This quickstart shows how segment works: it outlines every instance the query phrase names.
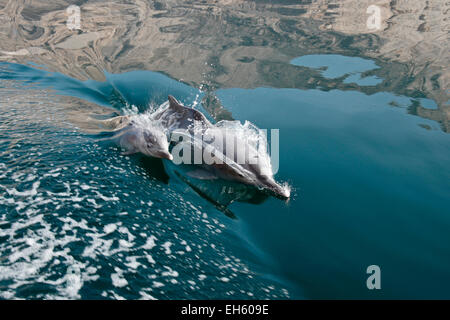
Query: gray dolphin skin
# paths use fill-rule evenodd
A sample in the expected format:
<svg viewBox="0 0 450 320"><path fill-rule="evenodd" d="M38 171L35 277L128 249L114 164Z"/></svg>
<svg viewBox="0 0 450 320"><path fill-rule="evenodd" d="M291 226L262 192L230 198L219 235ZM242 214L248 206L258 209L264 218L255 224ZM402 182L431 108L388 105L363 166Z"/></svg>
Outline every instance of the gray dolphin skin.
<svg viewBox="0 0 450 320"><path fill-rule="evenodd" d="M152 115L153 119L159 121L163 127L167 128L169 131L173 131L177 129L183 129L188 130L192 132L194 125L199 127L199 125L203 128L208 128L213 127L213 124L199 111L192 108L186 107L179 103L173 96L169 95L168 98L169 103L167 107L163 105L157 110Z"/></svg>
<svg viewBox="0 0 450 320"><path fill-rule="evenodd" d="M139 125L131 116L119 116L112 119L107 120L106 125L115 130L115 133L112 139L118 145L126 150L122 155L128 155L136 153L141 153L147 156L164 159L172 160L173 158L169 151L169 144L167 140L167 137L163 130L156 127Z"/></svg>
<svg viewBox="0 0 450 320"><path fill-rule="evenodd" d="M203 136L209 136L206 140L218 142L222 139L219 144L212 142L202 146L202 153L205 147L209 147L214 158L224 156L228 143L231 144L231 139L238 139L232 143L242 150L246 147L251 152L257 152L250 147L246 146L246 141L235 136L224 135L222 130L211 123L200 111L184 106L176 100L172 95L168 97L169 102L168 106L163 105L153 114L153 118L158 121L171 133L180 130L185 130L188 134L193 135L195 126L196 135L200 131ZM253 186L268 191L277 197L287 200L290 196L290 191L275 181L271 170L264 168L260 163L252 164L246 158L244 163L238 161L238 152L236 152L231 160L221 163L203 164L199 165L203 170L199 169L192 172L191 176L200 179L209 179L220 178L226 180L234 181ZM191 148L199 148L195 143Z"/></svg>

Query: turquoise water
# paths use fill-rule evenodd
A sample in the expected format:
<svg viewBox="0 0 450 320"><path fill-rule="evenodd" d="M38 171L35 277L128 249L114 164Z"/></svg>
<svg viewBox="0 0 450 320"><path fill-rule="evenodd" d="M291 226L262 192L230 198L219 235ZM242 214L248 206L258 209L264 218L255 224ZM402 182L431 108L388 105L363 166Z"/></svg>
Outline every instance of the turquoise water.
<svg viewBox="0 0 450 320"><path fill-rule="evenodd" d="M232 203L224 209L184 181L169 162L135 156L121 156L119 148L101 141L101 133L85 132L79 122L92 112L92 103L119 112L135 107L140 113L165 101L169 93L188 105L194 105L206 113L207 107L200 105L205 92L156 72L136 71L120 74L105 74L106 82L81 81L34 66L3 63L0 67L0 291L2 298L260 298L449 298L450 272L450 218L448 214L450 182L450 140L436 122L408 114L408 108L414 103L414 98L381 91L370 95L358 91L286 89L282 88L218 89L214 93L234 119L251 121L262 129L280 129L280 168L275 178L292 186L292 198L287 202L255 194L252 201ZM337 56L339 70L324 70L324 77L358 76L377 67L372 60ZM366 286L366 267L380 265L382 290L369 291ZM302 66L316 68L328 65L319 56L308 58L322 63L303 62ZM74 114L78 121L76 126L65 116ZM78 108L71 109L75 100Z"/></svg>
<svg viewBox="0 0 450 320"><path fill-rule="evenodd" d="M349 57L336 54L317 54L313 55L307 55L296 58L291 61L291 64L298 66L302 66L314 69L319 70L322 76L326 78L333 79L343 77L345 77L343 83L355 83L361 86L375 86L383 82L383 79L376 76L362 76L363 73L379 68L374 61L357 57Z"/></svg>
<svg viewBox="0 0 450 320"><path fill-rule="evenodd" d="M289 204L282 206L273 199L258 207L243 205L239 206L245 230L264 251L270 252L280 272L302 287L307 298L448 298L450 255L447 238L450 225L448 210L450 183L450 173L446 165L450 159L449 136L438 130L436 124L425 122L436 129L428 132L419 126L425 120L406 114L404 109L390 106L388 101L405 98L386 93L378 93L370 96L356 92L258 88L252 90L232 89L219 91L218 96L237 119L253 119L259 127L280 127L280 178L291 182L296 194ZM373 264L380 266L382 275L382 292L373 292L366 289L366 267ZM273 112L273 105L277 105L277 111Z"/></svg>
<svg viewBox="0 0 450 320"><path fill-rule="evenodd" d="M350 57L337 54L315 54L313 55L307 55L296 58L291 61L291 64L301 66L322 70L321 74L327 78L338 78L345 75L365 72L379 68L374 61L358 57Z"/></svg>

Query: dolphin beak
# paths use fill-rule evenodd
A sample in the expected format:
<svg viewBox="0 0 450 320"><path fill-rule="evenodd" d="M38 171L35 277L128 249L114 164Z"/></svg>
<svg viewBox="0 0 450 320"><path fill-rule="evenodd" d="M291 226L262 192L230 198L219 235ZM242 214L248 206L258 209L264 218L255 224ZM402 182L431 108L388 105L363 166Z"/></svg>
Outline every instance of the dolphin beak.
<svg viewBox="0 0 450 320"><path fill-rule="evenodd" d="M263 187L270 191L274 196L283 200L288 200L290 197L290 190L288 187L284 187L274 181L268 181L263 184Z"/></svg>
<svg viewBox="0 0 450 320"><path fill-rule="evenodd" d="M173 156L167 151L163 150L164 151L159 151L155 153L155 156L159 158L171 160L173 160Z"/></svg>

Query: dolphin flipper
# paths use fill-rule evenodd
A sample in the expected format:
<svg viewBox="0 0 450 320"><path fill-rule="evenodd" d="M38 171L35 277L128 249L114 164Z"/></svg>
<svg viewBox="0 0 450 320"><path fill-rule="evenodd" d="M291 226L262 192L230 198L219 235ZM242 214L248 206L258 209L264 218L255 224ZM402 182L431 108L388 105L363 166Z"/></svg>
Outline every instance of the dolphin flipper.
<svg viewBox="0 0 450 320"><path fill-rule="evenodd" d="M198 188L185 177L177 171L173 172L183 181L187 184L196 192L210 202L219 210L225 214L228 217L232 219L237 219L236 215L229 209L228 210L227 205L225 205L221 204L201 190L201 188Z"/></svg>

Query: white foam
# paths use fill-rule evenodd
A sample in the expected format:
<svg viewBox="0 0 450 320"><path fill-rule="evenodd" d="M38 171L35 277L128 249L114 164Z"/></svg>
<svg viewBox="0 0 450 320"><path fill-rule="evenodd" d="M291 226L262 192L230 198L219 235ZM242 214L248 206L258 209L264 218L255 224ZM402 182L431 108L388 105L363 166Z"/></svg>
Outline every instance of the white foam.
<svg viewBox="0 0 450 320"><path fill-rule="evenodd" d="M92 187L86 184L81 184L80 187L81 189L87 191L85 190L95 189L95 187Z"/></svg>
<svg viewBox="0 0 450 320"><path fill-rule="evenodd" d="M30 190L22 191L18 191L14 188L5 190L7 191L9 195L18 196L25 196L25 197L29 196L33 196L37 194L37 189L38 189L40 185L40 181L35 181L37 182L34 182L31 189Z"/></svg>
<svg viewBox="0 0 450 320"><path fill-rule="evenodd" d="M94 190L94 191L99 198L105 201L119 201L120 199L116 196L109 197L105 196L96 190Z"/></svg>
<svg viewBox="0 0 450 320"><path fill-rule="evenodd" d="M136 260L140 257L136 256L130 256L125 259L128 261L125 265L130 268L135 270L138 269L139 266L141 266L141 263Z"/></svg>
<svg viewBox="0 0 450 320"><path fill-rule="evenodd" d="M113 232L117 229L117 225L112 223L110 224L109 224L105 226L104 225L103 231L107 234L109 234Z"/></svg>
<svg viewBox="0 0 450 320"><path fill-rule="evenodd" d="M150 264L154 264L156 263L152 256L150 254L146 254L145 256L147 260Z"/></svg>
<svg viewBox="0 0 450 320"><path fill-rule="evenodd" d="M164 266L164 269L165 267L167 271L163 271L161 274L162 276L169 277L178 277L179 275L179 273L177 271L173 270L169 267L168 266Z"/></svg>
<svg viewBox="0 0 450 320"><path fill-rule="evenodd" d="M162 246L165 250L165 254L168 255L170 255L172 253L170 248L172 245L173 244L169 241L165 242Z"/></svg>
<svg viewBox="0 0 450 320"><path fill-rule="evenodd" d="M157 300L156 298L146 292L142 291L139 294L141 295L140 300Z"/></svg>
<svg viewBox="0 0 450 320"><path fill-rule="evenodd" d="M122 274L116 273L112 273L111 276L112 282L115 287L124 287L128 285L128 281L124 278Z"/></svg>
<svg viewBox="0 0 450 320"><path fill-rule="evenodd" d="M152 236L148 237L146 243L141 247L144 249L150 250L156 246L155 240L156 242L157 238L152 235Z"/></svg>
<svg viewBox="0 0 450 320"><path fill-rule="evenodd" d="M160 282L154 281L153 282L153 287L155 288L159 288L164 286L164 284Z"/></svg>

